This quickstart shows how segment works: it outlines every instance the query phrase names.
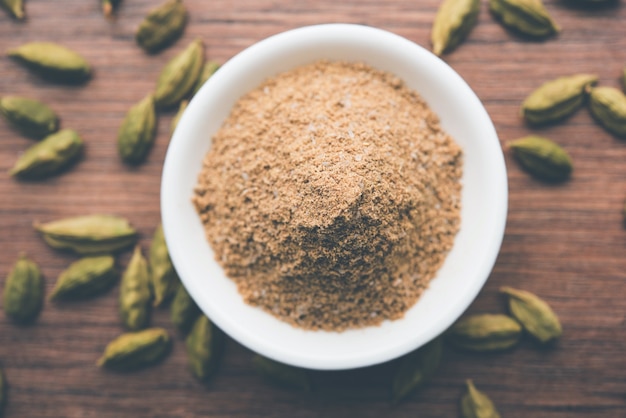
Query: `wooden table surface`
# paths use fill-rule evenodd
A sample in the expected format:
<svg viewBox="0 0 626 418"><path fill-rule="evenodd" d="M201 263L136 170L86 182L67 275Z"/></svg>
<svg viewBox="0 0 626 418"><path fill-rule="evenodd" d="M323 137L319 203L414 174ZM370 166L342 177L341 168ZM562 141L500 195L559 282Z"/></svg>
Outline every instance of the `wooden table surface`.
<svg viewBox="0 0 626 418"><path fill-rule="evenodd" d="M489 281L471 307L470 312L503 312L505 307L497 288L507 284L530 290L548 300L563 321L564 335L555 347L545 351L526 341L511 352L492 355L473 355L446 349L444 362L429 386L393 408L387 402L390 365L351 371L313 373L319 392L304 394L272 387L255 374L250 363L253 353L229 339L220 370L208 385L199 384L188 372L182 339L177 336L172 353L161 365L131 374L121 375L97 369L94 364L107 342L122 331L117 314L117 290L87 302L46 305L36 324L19 328L0 315L0 359L11 387L5 417L385 417L456 417L465 379L470 378L496 402L503 417L626 417L626 231L622 226L621 208L626 192L626 145L597 126L586 110L581 110L564 124L532 130L519 120L518 105L531 90L550 78L580 72L597 73L602 85L615 86L626 62L626 1L593 10L570 6L567 1L548 0L546 6L563 29L558 37L542 42L529 41L506 31L491 18L484 0L478 24L465 44L444 59L463 76L487 107L502 142L535 132L550 137L564 146L575 162L574 178L562 185L548 186L530 178L506 155L510 191L508 223L501 252ZM170 113L160 115L157 141L146 163L133 170L120 162L116 150L116 132L128 108L151 91L162 66L196 36L204 39L208 57L223 62L250 45L270 35L304 25L329 22L359 23L387 29L426 47L439 0L385 0L381 1L185 0L191 18L183 38L161 54L149 56L136 46L133 34L138 23L157 1L124 0L117 19L111 23L102 17L97 0L27 0L28 21L19 24L0 13L0 47L2 51L28 41L51 40L80 51L95 67L94 79L82 86L64 86L43 81L6 57L0 58L0 95L14 94L37 98L50 104L61 115L63 127L76 129L86 141L86 155L71 171L44 182L18 182L5 174L19 154L33 142L22 137L4 121L0 121L0 279L1 284L21 251L29 254L42 268L49 293L59 273L76 257L49 249L31 227L32 222L90 213L111 213L127 217L139 229L144 250L159 220L159 189L161 169L168 144ZM173 330L167 309L154 312L152 324ZM119 261L123 267L129 258L125 253Z"/></svg>

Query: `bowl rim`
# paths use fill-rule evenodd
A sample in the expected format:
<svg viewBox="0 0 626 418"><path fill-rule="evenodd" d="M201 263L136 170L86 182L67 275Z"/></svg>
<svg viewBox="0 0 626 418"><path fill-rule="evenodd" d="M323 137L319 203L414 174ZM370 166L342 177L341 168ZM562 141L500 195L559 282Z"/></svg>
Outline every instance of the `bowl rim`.
<svg viewBox="0 0 626 418"><path fill-rule="evenodd" d="M474 92L458 74L442 60L424 48L405 38L384 30L368 26L338 23L300 27L276 34L254 44L240 52L223 65L220 71L206 83L191 101L170 141L163 168L161 188L161 211L164 232L172 261L190 295L215 324L234 339L251 350L278 361L296 366L324 370L348 369L373 365L394 359L419 347L436 337L454 323L474 300L486 282L496 261L504 235L508 206L508 189L505 163L496 131L486 110ZM170 179L177 163L176 157L186 145L182 132L185 126L191 122L196 107L201 106L201 102L230 68L249 64L249 57L262 55L264 51L281 46L285 42L293 43L299 40L308 40L322 33L326 36L360 35L365 39L375 37L381 41L399 44L409 53L431 61L442 74L465 88L467 98L480 114L490 141L496 140L493 146L494 161L489 162L497 177L495 187L501 197L497 202L489 247L484 249L485 255L477 268L481 273L474 281L463 302L448 310L446 316L438 319L437 324L429 327L418 340L407 337L403 344L380 350L372 349L352 356L333 359L322 359L291 352L280 352L271 344L245 330L231 318L214 309L208 301L198 297L193 280L186 276L186 253L182 245L172 245L177 234L176 205L170 198L176 186Z"/></svg>

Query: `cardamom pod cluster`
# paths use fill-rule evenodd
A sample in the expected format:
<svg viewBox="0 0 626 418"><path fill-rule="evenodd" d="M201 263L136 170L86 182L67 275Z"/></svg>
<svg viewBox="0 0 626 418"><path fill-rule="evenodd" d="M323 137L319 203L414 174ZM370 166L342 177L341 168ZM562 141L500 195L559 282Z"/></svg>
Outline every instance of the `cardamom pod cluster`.
<svg viewBox="0 0 626 418"><path fill-rule="evenodd" d="M200 314L200 310L187 291L183 284L179 283L170 307L170 317L172 322L179 331L184 334L187 333Z"/></svg>
<svg viewBox="0 0 626 418"><path fill-rule="evenodd" d="M148 264L141 252L141 247L137 245L126 269L122 276L120 288L119 303L120 316L125 327L133 331L145 328L149 322L151 294Z"/></svg>
<svg viewBox="0 0 626 418"><path fill-rule="evenodd" d="M118 152L123 161L130 164L138 164L144 160L154 141L156 132L156 116L153 95L149 95L132 107L128 112L118 132Z"/></svg>
<svg viewBox="0 0 626 418"><path fill-rule="evenodd" d="M182 99L188 95L196 84L204 63L204 50L202 41L197 39L178 55L171 59L163 69L158 79L154 96L157 107L161 108L165 108L177 105Z"/></svg>
<svg viewBox="0 0 626 418"><path fill-rule="evenodd" d="M190 369L193 375L198 379L205 382L215 371L218 364L223 346L223 336L220 330L212 324L212 323L206 316L202 315L195 322L191 331L186 339L186 348Z"/></svg>
<svg viewBox="0 0 626 418"><path fill-rule="evenodd" d="M598 78L596 75L584 74L578 74L566 77L562 77L546 82L528 96L522 104L521 111L523 117L531 124L536 125L554 122L565 118L573 113L583 105L586 94L586 89L597 82Z"/></svg>
<svg viewBox="0 0 626 418"><path fill-rule="evenodd" d="M564 149L554 142L546 138L532 135L509 142L508 147L512 150L514 155L523 168L532 175L543 180L553 182L558 182L563 181L569 178L573 170L573 165L570 157Z"/></svg>
<svg viewBox="0 0 626 418"><path fill-rule="evenodd" d="M442 342L439 337L424 346L402 358L392 379L391 392L391 397L392 403L397 403L415 390L424 385L435 373L439 366L442 356Z"/></svg>
<svg viewBox="0 0 626 418"><path fill-rule="evenodd" d="M174 132L182 115L186 109L188 105L189 101L187 100L182 100L180 104L177 112L175 116L172 118L170 126L170 135L173 135Z"/></svg>
<svg viewBox="0 0 626 418"><path fill-rule="evenodd" d="M465 317L456 322L447 332L447 339L454 345L459 348L474 351L491 351L504 350L512 347L517 344L521 337L522 333L522 328L517 321L505 315L499 314L477 314Z"/></svg>
<svg viewBox="0 0 626 418"><path fill-rule="evenodd" d="M617 89L610 87L598 87L591 89L590 95L590 108L591 112L598 122L608 131L619 137L626 137L626 95Z"/></svg>
<svg viewBox="0 0 626 418"><path fill-rule="evenodd" d="M171 338L165 329L159 328L151 328L142 331L127 333L121 335L109 343L105 349L104 353L97 362L97 366L119 371L130 371L139 369L155 363L164 358L169 352L171 344Z"/></svg>
<svg viewBox="0 0 626 418"><path fill-rule="evenodd" d="M7 55L21 62L28 67L40 73L42 76L67 82L73 82L78 83L87 80L91 74L91 68L87 61L79 54L68 48L58 44L50 42L32 42L20 46L9 51Z"/></svg>
<svg viewBox="0 0 626 418"><path fill-rule="evenodd" d="M115 267L115 259L111 256L96 256L92 257L85 257L73 263L64 271L60 275L49 298L56 301L61 300L79 299L92 297L100 294L112 287L117 277L117 273Z"/></svg>
<svg viewBox="0 0 626 418"><path fill-rule="evenodd" d="M466 382L467 388L467 393L461 398L461 412L463 418L501 418L493 403L485 394L476 389L472 381L468 379Z"/></svg>
<svg viewBox="0 0 626 418"><path fill-rule="evenodd" d="M23 0L0 0L0 6L10 13L11 16L19 20L23 20L25 17L23 2Z"/></svg>
<svg viewBox="0 0 626 418"><path fill-rule="evenodd" d="M220 68L220 64L215 61L207 61L203 67L200 75L195 86L192 91L192 95L195 95L198 91L213 74Z"/></svg>
<svg viewBox="0 0 626 418"><path fill-rule="evenodd" d="M50 135L38 143L27 149L19 158L9 173L10 175L25 179L40 180L59 173L66 168L80 156L84 145L82 140L75 131L66 129Z"/></svg>
<svg viewBox="0 0 626 418"><path fill-rule="evenodd" d="M44 293L44 287L43 278L39 267L25 256L21 255L7 278L4 286L3 299L3 307L6 315L13 320L20 323L27 323L33 321L38 315L43 305Z"/></svg>
<svg viewBox="0 0 626 418"><path fill-rule="evenodd" d="M57 131L59 124L59 118L51 108L45 104L36 100L14 96L5 96L0 101L0 112L6 119L10 123L28 136L40 139L45 137Z"/></svg>
<svg viewBox="0 0 626 418"><path fill-rule="evenodd" d="M183 33L187 20L187 12L181 0L170 0L151 10L138 27L135 37L139 46L149 53L155 53L171 43L179 37Z"/></svg>
<svg viewBox="0 0 626 418"><path fill-rule="evenodd" d="M477 22L480 9L480 0L444 0L439 9L434 22L431 36L431 40L433 47L433 52L438 56L450 51L460 44L468 35Z"/></svg>
<svg viewBox="0 0 626 418"><path fill-rule="evenodd" d="M151 243L149 261L150 259L150 267L152 283L152 290L154 298L153 305L156 307L161 305L172 297L178 286L180 281L172 263L169 254L163 231L162 225L159 225L155 232Z"/></svg>
<svg viewBox="0 0 626 418"><path fill-rule="evenodd" d="M67 218L43 224L34 224L35 229L42 234L44 241L53 248L70 250L81 255L112 253L130 247L136 242L137 236L135 229L131 227L126 219L109 215L87 215Z"/></svg>
<svg viewBox="0 0 626 418"><path fill-rule="evenodd" d="M562 328L559 320L557 316L548 304L533 294L529 292L508 287L503 287L499 290L504 294L508 296L509 308L512 315L522 326L527 332L542 343L547 343L556 339L562 335Z"/></svg>
<svg viewBox="0 0 626 418"><path fill-rule="evenodd" d="M3 415L3 411L6 404L6 382L2 368L0 366L0 417L4 416Z"/></svg>
<svg viewBox="0 0 626 418"><path fill-rule="evenodd" d="M550 16L541 0L489 0L489 7L491 12L501 21L504 26L528 36L539 38L544 38L558 33L560 29Z"/></svg>
<svg viewBox="0 0 626 418"><path fill-rule="evenodd" d="M290 389L300 390L310 392L312 388L309 375L306 369L299 368L274 361L260 355L256 355L253 359L253 367L259 374L268 380L280 386Z"/></svg>

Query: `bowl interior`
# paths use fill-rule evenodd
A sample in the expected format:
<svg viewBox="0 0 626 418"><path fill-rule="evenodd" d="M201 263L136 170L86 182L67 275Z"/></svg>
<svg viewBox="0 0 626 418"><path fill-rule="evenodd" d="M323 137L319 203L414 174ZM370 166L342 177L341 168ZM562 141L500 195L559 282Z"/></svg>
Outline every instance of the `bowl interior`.
<svg viewBox="0 0 626 418"><path fill-rule="evenodd" d="M457 73L430 52L403 38L382 30L356 25L332 24L301 28L270 37L245 50L226 63L196 94L183 116L169 146L162 177L161 206L165 234L173 262L183 282L202 310L231 337L251 349L275 360L298 366L319 369L344 369L372 365L392 359L419 347L441 333L457 319L477 295L493 267L503 236L507 205L506 171L499 141L488 115L477 97ZM420 94L440 117L443 128L451 134L464 151L461 227L451 251L430 287L401 320L387 321L380 326L341 332L307 331L295 328L262 311L243 302L233 282L227 278L216 262L191 199L203 158L209 148L212 134L217 131L239 97L256 87L267 77L319 59L357 61L394 73Z"/></svg>

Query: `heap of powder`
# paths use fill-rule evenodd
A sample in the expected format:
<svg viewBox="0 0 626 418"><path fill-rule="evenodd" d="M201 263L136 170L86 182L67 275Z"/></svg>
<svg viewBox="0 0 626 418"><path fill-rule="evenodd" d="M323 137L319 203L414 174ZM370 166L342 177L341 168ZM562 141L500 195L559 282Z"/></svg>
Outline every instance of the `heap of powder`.
<svg viewBox="0 0 626 418"><path fill-rule="evenodd" d="M462 151L440 127L438 118L422 99L395 76L360 63L320 61L277 75L240 99L214 138L205 158L193 199L216 257L247 303L260 307L283 320L305 329L341 330L378 324L387 319L399 319L416 301L444 261L459 227L462 165Z"/></svg>

